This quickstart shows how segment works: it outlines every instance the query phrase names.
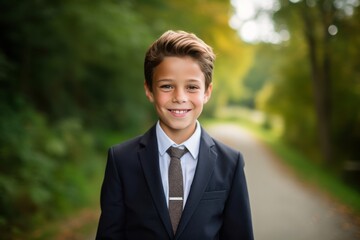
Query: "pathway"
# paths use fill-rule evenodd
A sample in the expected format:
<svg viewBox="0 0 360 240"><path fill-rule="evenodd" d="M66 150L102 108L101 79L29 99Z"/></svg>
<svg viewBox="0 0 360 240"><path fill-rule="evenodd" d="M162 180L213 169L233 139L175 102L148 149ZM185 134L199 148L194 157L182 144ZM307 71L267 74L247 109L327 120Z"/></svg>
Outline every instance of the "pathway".
<svg viewBox="0 0 360 240"><path fill-rule="evenodd" d="M207 131L214 137L242 152L246 162L245 167L250 197L255 239L258 240L351 240L360 239L360 229L353 224L350 218L339 212L339 207L329 200L314 191L307 188L281 166L275 155L270 152L265 146L257 141L245 130L234 124L219 124L207 127Z"/></svg>

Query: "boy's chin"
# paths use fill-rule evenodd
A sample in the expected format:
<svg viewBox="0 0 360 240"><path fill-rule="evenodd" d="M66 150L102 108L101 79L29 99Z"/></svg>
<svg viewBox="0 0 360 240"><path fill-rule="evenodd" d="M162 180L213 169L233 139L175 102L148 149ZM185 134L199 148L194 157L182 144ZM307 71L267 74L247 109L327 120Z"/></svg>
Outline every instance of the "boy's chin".
<svg viewBox="0 0 360 240"><path fill-rule="evenodd" d="M195 128L196 124L196 121L180 121L182 120L177 121L173 121L170 123L161 122L161 120L160 119L160 123L162 127L174 132L179 132L189 130L192 128Z"/></svg>

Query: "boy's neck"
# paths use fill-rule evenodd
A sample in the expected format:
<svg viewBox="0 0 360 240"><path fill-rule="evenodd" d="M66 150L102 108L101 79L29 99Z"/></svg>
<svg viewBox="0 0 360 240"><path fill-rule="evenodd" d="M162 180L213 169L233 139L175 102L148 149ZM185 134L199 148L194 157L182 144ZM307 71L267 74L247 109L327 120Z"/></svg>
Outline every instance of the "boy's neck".
<svg viewBox="0 0 360 240"><path fill-rule="evenodd" d="M177 144L180 144L184 142L190 138L194 133L196 129L197 125L196 122L194 123L192 127L185 129L181 129L179 130L175 129L171 129L163 125L160 120L160 125L163 130L168 137Z"/></svg>

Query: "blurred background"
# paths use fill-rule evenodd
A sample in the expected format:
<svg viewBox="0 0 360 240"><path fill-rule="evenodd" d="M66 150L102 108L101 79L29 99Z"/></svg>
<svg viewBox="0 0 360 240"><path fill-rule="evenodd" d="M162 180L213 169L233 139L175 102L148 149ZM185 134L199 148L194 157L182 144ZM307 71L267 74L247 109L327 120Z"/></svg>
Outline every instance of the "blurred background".
<svg viewBox="0 0 360 240"><path fill-rule="evenodd" d="M0 230L2 239L83 239L96 228L99 211L99 195L106 159L106 151L109 146L144 132L157 120L151 105L145 98L143 87L143 59L147 47L167 29L192 31L214 48L217 57L214 76L214 89L211 101L207 104L202 117L203 121L230 121L243 126L254 132L280 155L291 150L294 154L286 157L284 164L290 165L307 181L324 189L357 217L360 212L360 0L227 0L90 0L75 1L61 0L0 0Z"/></svg>

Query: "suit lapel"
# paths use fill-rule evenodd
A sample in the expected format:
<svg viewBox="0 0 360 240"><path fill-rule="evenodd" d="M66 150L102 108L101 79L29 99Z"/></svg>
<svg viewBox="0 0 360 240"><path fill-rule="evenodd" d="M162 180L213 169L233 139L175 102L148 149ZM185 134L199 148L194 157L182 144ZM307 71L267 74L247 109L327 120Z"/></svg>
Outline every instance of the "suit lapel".
<svg viewBox="0 0 360 240"><path fill-rule="evenodd" d="M170 237L173 238L173 233L170 219L166 202L163 188L161 178L159 166L159 158L155 127L152 127L143 137L140 143L143 147L139 152L139 157L144 174L153 199L154 200L154 204L167 231Z"/></svg>
<svg viewBox="0 0 360 240"><path fill-rule="evenodd" d="M202 128L202 133L199 152L198 161L195 174L189 195L176 233L177 238L185 228L200 201L205 190L209 180L213 172L217 156L217 154L213 148L214 143L210 136Z"/></svg>

